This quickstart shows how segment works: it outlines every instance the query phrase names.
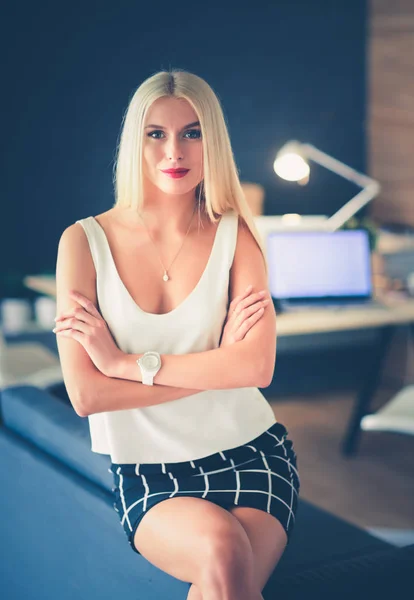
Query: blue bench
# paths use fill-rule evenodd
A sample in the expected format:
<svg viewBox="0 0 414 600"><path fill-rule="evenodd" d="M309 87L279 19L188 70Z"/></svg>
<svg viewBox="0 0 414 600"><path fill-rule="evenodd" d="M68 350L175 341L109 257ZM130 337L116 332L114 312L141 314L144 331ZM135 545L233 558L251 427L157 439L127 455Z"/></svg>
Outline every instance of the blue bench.
<svg viewBox="0 0 414 600"><path fill-rule="evenodd" d="M1 590L7 590L6 600L113 600L117 598L136 598L140 600L186 600L190 584L176 579L161 571L131 550L113 507L111 475L108 471L109 457L92 453L87 420L79 417L61 394L53 394L28 385L6 388L1 394L0 461L0 524ZM355 587L360 580L364 585L381 583L381 575L391 570L399 577L399 585L408 569L408 557L413 561L413 548L398 549L300 498L293 538L263 592L264 600L280 598L338 598L341 591L353 588L353 600L357 598ZM386 582L380 588L386 590Z"/></svg>

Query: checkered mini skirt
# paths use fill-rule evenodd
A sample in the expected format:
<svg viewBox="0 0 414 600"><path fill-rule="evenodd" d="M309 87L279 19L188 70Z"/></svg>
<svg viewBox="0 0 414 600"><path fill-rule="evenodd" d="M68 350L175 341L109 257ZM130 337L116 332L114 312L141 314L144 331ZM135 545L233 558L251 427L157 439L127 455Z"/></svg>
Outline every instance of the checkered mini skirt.
<svg viewBox="0 0 414 600"><path fill-rule="evenodd" d="M144 515L154 506L165 499L180 496L202 498L214 503L227 510L235 505L255 508L268 512L280 521L286 533L289 545L295 522L300 484L296 455L286 429L281 423L277 422L267 430L249 442L240 446L215 453L203 458L190 461L170 463L111 464L109 471L113 473L114 481L114 507L132 549L140 555L133 542L135 533Z"/></svg>

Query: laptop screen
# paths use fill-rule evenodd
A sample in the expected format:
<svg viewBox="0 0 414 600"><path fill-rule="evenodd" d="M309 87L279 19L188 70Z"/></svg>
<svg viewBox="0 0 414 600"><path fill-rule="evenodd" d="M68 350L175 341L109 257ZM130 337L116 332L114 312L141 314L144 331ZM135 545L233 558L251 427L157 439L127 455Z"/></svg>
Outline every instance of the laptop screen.
<svg viewBox="0 0 414 600"><path fill-rule="evenodd" d="M372 293L370 248L368 235L365 230L338 230L333 232L270 232L267 237L267 255L269 270L269 288L273 298L293 301L298 300L315 301L332 298L340 300L370 298Z"/></svg>

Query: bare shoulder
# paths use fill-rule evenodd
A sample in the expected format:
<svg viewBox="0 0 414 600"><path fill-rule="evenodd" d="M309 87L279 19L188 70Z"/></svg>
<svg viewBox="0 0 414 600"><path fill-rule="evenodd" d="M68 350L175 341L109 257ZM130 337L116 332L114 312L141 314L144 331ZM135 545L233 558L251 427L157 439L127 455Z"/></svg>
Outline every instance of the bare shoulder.
<svg viewBox="0 0 414 600"><path fill-rule="evenodd" d="M66 228L61 235L58 246L58 260L71 260L76 262L85 260L84 268L87 269L93 262L90 252L89 243L85 231L80 223L74 223Z"/></svg>
<svg viewBox="0 0 414 600"><path fill-rule="evenodd" d="M66 252L74 253L78 256L84 257L89 264L89 266L93 265L92 256L91 258L89 243L84 229L81 223L75 222L66 228L61 235L59 242L59 252ZM103 222L111 219L110 215L111 211L110 210L93 217L99 222Z"/></svg>
<svg viewBox="0 0 414 600"><path fill-rule="evenodd" d="M86 236L83 228L80 223L73 223L67 227L62 233L59 241L59 245L70 245L74 243L82 243L82 239L86 241Z"/></svg>
<svg viewBox="0 0 414 600"><path fill-rule="evenodd" d="M74 223L66 228L61 235L58 246L56 266L57 311L65 310L69 305L73 304L68 295L70 290L75 289L88 297L96 303L96 273L87 237L81 223Z"/></svg>
<svg viewBox="0 0 414 600"><path fill-rule="evenodd" d="M236 248L236 255L243 255L252 253L256 256L263 257L259 246L254 236L249 227L244 219L241 215L237 215L238 223L237 241Z"/></svg>
<svg viewBox="0 0 414 600"><path fill-rule="evenodd" d="M242 216L238 215L238 229L236 246L232 265L230 273L230 283L231 297L233 298L241 293L247 285L252 284L254 292L268 287L264 258L261 250L253 234Z"/></svg>

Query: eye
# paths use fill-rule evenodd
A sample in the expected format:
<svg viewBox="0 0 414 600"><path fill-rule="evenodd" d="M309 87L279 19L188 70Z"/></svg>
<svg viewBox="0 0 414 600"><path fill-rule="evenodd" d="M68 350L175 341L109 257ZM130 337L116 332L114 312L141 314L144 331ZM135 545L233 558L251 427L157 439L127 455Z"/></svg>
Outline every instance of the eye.
<svg viewBox="0 0 414 600"><path fill-rule="evenodd" d="M190 129L192 130L188 130L184 133L184 137L186 137L186 139L200 139L201 137L201 130L195 129ZM155 130L147 134L147 136L152 138L153 139L160 139L162 138L157 136L160 134L164 137L164 132L160 130ZM187 134L191 134L190 137L187 137Z"/></svg>
<svg viewBox="0 0 414 600"><path fill-rule="evenodd" d="M201 130L195 129L191 129L193 130L188 130L185 135L188 133L195 134L196 134L195 137L191 137L190 139L200 139L201 137Z"/></svg>
<svg viewBox="0 0 414 600"><path fill-rule="evenodd" d="M148 135L148 137L153 137L153 140L154 139L159 139L158 137L154 137L152 136L155 134L162 134L164 133L160 130L155 130L151 132Z"/></svg>

